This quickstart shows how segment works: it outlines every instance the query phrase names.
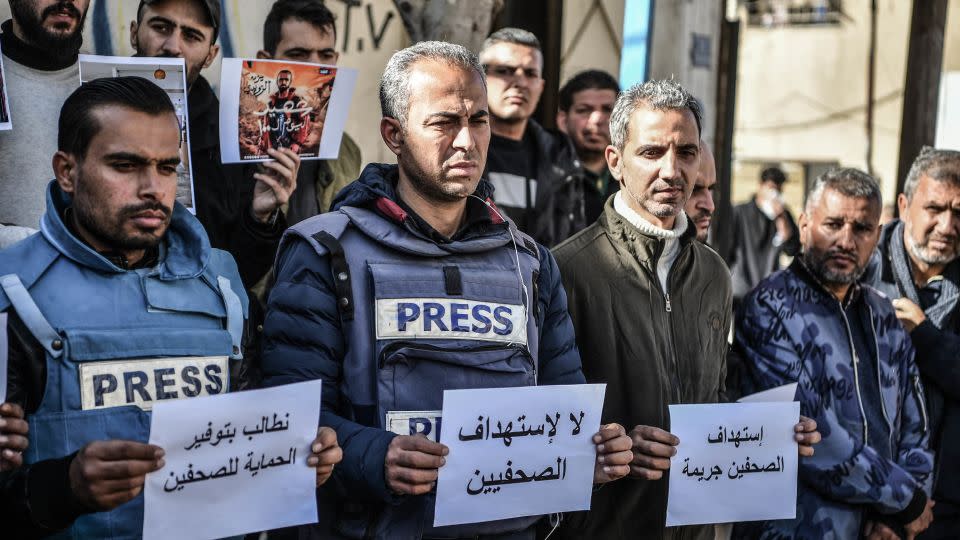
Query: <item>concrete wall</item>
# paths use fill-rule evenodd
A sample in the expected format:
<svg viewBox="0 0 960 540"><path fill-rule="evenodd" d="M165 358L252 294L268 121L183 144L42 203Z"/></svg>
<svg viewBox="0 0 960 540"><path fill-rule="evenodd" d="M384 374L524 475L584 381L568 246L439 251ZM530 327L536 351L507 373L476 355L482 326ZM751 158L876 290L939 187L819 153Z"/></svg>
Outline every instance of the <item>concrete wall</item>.
<svg viewBox="0 0 960 540"><path fill-rule="evenodd" d="M866 169L866 86L869 32L869 0L844 0L843 11L850 17L839 25L763 28L744 25L741 33L735 137L733 200L745 201L756 188L758 163L766 161L829 162ZM885 202L894 198L904 82L912 2L897 0L879 0L878 6L873 153L873 169L882 185ZM944 64L946 70L960 70L960 0L949 0ZM802 198L802 174L795 170L787 200L797 209Z"/></svg>

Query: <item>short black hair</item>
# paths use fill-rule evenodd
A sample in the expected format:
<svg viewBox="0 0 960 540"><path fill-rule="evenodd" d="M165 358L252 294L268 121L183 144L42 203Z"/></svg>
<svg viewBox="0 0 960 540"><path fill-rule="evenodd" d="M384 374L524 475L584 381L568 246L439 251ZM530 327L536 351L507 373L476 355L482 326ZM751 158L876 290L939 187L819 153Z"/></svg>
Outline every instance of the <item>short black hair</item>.
<svg viewBox="0 0 960 540"><path fill-rule="evenodd" d="M481 49L481 53L490 47L500 42L510 43L534 48L542 52L541 44L536 35L529 31L523 29L512 27L504 27L490 34L484 42Z"/></svg>
<svg viewBox="0 0 960 540"><path fill-rule="evenodd" d="M617 95L621 90L617 80L610 74L601 70L585 70L576 74L567 81L561 88L559 94L559 108L561 111L568 112L573 103L574 95L579 92L590 89L603 90L612 90Z"/></svg>
<svg viewBox="0 0 960 540"><path fill-rule="evenodd" d="M165 91L149 80L139 77L118 77L97 79L83 84L66 99L61 109L58 126L58 150L71 154L80 158L85 157L90 142L100 131L102 127L93 113L99 108L107 106L118 106L155 116L166 114L176 114L173 104Z"/></svg>
<svg viewBox="0 0 960 540"><path fill-rule="evenodd" d="M275 55L281 38L281 29L284 22L291 19L295 19L304 21L319 29L330 28L336 40L336 28L335 17L321 0L278 0L273 5L264 23L263 32L263 48L271 55Z"/></svg>
<svg viewBox="0 0 960 540"><path fill-rule="evenodd" d="M781 185L786 182L787 178L782 169L776 166L769 166L762 170L760 177L761 181L760 183L770 181L778 185Z"/></svg>

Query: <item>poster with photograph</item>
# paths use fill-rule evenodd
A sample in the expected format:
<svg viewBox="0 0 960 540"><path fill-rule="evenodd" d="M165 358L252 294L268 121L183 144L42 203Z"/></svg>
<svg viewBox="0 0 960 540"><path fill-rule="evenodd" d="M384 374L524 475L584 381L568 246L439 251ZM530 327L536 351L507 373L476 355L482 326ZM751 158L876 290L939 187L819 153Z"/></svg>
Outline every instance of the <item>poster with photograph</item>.
<svg viewBox="0 0 960 540"><path fill-rule="evenodd" d="M225 163L270 161L268 149L292 148L302 159L332 159L337 157L349 106L356 80L357 70L324 65L284 61L227 58L223 60L221 75L220 134L222 159Z"/></svg>
<svg viewBox="0 0 960 540"><path fill-rule="evenodd" d="M155 83L167 93L173 104L180 123L182 144L180 148L181 162L177 169L178 182L177 193L177 201L187 208L191 213L195 213L194 189L190 148L189 121L185 64L183 58L151 58L80 55L79 62L80 80L81 84L100 78L133 76L142 77Z"/></svg>
<svg viewBox="0 0 960 540"><path fill-rule="evenodd" d="M10 112L10 108L7 94L6 77L4 69L2 51L0 51L0 131L8 130L12 130L12 124Z"/></svg>

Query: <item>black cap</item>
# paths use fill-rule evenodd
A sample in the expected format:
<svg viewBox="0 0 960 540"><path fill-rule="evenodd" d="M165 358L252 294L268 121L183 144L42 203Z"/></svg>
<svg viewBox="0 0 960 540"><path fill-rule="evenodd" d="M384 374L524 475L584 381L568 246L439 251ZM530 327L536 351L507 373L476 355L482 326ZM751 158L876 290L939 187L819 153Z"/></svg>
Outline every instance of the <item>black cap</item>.
<svg viewBox="0 0 960 540"><path fill-rule="evenodd" d="M219 0L194 0L199 2L204 8L209 18L214 30L213 41L217 39L221 22L221 5ZM140 0L140 4L138 7L138 16L140 11L144 5L150 5L171 0Z"/></svg>

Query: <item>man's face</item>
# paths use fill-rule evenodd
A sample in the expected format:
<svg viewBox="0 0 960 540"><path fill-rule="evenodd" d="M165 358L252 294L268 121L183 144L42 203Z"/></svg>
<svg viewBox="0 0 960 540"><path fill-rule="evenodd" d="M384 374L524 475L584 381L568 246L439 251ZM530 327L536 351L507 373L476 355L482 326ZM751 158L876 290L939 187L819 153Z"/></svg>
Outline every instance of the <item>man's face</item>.
<svg viewBox="0 0 960 540"><path fill-rule="evenodd" d="M289 88L291 84L292 75L288 72L281 72L277 78L277 85L280 91L285 90Z"/></svg>
<svg viewBox="0 0 960 540"><path fill-rule="evenodd" d="M40 48L51 50L60 54L77 54L81 43L83 26L90 0L9 0L11 14L15 25L22 33L26 41Z"/></svg>
<svg viewBox="0 0 960 540"><path fill-rule="evenodd" d="M573 95L572 103L568 111L559 111L557 117L558 127L572 139L578 153L582 156L588 154L596 155L604 152L606 146L610 144L609 121L617 96L615 91L607 89L585 89Z"/></svg>
<svg viewBox="0 0 960 540"><path fill-rule="evenodd" d="M401 140L398 148L392 148L397 154L399 165L419 193L429 200L448 202L463 199L475 191L485 165L490 135L486 92L480 73L454 68L443 62L422 59L412 66L409 81L409 107L405 126L400 133ZM384 119L392 126L396 120Z"/></svg>
<svg viewBox="0 0 960 540"><path fill-rule="evenodd" d="M184 58L186 64L188 85L192 85L198 78L202 69L209 66L217 55L219 48L213 41L214 30L202 5L196 0L168 0L162 3L148 5L143 8L143 14L139 24L135 21L131 23L131 44L137 52L137 56L148 57L165 57Z"/></svg>
<svg viewBox="0 0 960 540"><path fill-rule="evenodd" d="M543 90L542 67L543 61L541 52L535 48L517 44L501 42L490 47L481 53L481 62L486 68L490 111L493 116L502 120L524 121L531 117L537 105Z"/></svg>
<svg viewBox="0 0 960 540"><path fill-rule="evenodd" d="M938 265L948 263L957 257L960 247L960 187L949 182L936 180L924 174L919 180L912 199L908 201L905 195L901 194L898 199L900 214L905 226L904 241L912 256L927 265Z"/></svg>
<svg viewBox="0 0 960 540"><path fill-rule="evenodd" d="M690 110L654 110L641 103L630 116L626 143L622 150L608 145L606 152L607 162L613 176L625 186L630 206L637 211L659 219L669 218L679 214L691 194L700 164L700 140L695 118Z"/></svg>
<svg viewBox="0 0 960 540"><path fill-rule="evenodd" d="M92 237L96 248L120 251L137 250L155 246L162 238L169 226L177 190L177 166L179 162L180 131L176 116L171 112L157 117L118 106L107 106L96 109L93 113L101 128L89 143L86 155L82 158L68 154L64 158L72 164L64 174L55 162L65 155L60 152L54 162L60 186L73 196L73 207L78 224Z"/></svg>
<svg viewBox="0 0 960 540"><path fill-rule="evenodd" d="M705 145L701 145L701 161L696 181L691 195L685 206L685 210L692 223L697 228L697 239L702 242L706 242L707 240L714 210L713 192L717 181L715 163L712 154Z"/></svg>
<svg viewBox="0 0 960 540"><path fill-rule="evenodd" d="M333 65L337 63L339 56L335 49L335 44L336 37L331 26L319 28L308 22L293 18L284 21L281 25L280 39L274 55L263 55L277 59Z"/></svg>
<svg viewBox="0 0 960 540"><path fill-rule="evenodd" d="M799 224L804 262L825 285L852 284L861 276L879 239L879 227L880 205L866 198L850 197L828 187L822 194L818 203L802 215Z"/></svg>

